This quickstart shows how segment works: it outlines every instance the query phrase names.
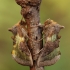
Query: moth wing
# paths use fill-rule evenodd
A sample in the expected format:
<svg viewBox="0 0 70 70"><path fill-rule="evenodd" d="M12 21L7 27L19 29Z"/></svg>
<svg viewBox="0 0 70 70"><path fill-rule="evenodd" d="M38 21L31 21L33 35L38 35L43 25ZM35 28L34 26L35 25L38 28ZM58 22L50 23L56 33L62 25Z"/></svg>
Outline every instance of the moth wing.
<svg viewBox="0 0 70 70"><path fill-rule="evenodd" d="M32 57L30 52L28 48L25 43L21 42L20 41L20 46L15 48L12 52L12 56L15 61L20 64L26 66L32 66L33 64Z"/></svg>
<svg viewBox="0 0 70 70"><path fill-rule="evenodd" d="M31 56L30 57L29 56L30 60L21 59L21 58L17 56L18 57L14 57L12 56L15 61L19 64L26 66L32 66L33 64L33 62Z"/></svg>
<svg viewBox="0 0 70 70"><path fill-rule="evenodd" d="M37 66L39 67L46 66L50 66L54 64L60 59L60 55L61 55L59 50L58 49L60 48L55 49L53 52L52 52L49 54L47 54L42 51L41 50L42 54L41 52L37 62Z"/></svg>

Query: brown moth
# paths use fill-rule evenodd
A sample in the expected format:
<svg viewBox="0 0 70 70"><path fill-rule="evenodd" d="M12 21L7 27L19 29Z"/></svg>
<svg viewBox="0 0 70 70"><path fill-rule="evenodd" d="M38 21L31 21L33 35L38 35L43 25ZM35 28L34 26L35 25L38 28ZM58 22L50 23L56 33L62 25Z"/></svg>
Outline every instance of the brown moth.
<svg viewBox="0 0 70 70"><path fill-rule="evenodd" d="M44 46L40 52L39 54L40 54L39 58L38 59L37 64L39 67L44 66L49 66L55 64L60 58L61 52L60 54L59 47L59 42L60 36L58 35L61 29L65 27L58 24L52 20L48 19L44 24L43 29L44 39L45 43L44 41Z"/></svg>
<svg viewBox="0 0 70 70"><path fill-rule="evenodd" d="M16 62L22 65L27 66L32 66L33 64L32 57L29 49L27 43L27 35L26 37L27 33L24 23L25 25L25 22L21 21L19 22L11 28L8 30L12 32L14 36L12 37L13 41L13 45L12 56ZM23 30L25 31L22 31Z"/></svg>

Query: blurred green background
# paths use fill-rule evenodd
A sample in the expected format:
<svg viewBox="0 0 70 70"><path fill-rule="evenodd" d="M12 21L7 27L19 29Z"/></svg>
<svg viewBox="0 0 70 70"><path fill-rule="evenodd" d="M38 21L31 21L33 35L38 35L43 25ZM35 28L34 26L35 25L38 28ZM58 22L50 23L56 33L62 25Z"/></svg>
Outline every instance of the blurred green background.
<svg viewBox="0 0 70 70"><path fill-rule="evenodd" d="M61 54L62 52L61 58L56 64L51 66L45 67L45 70L70 70L70 0L42 0L41 9L40 11L41 23L44 23L46 19L50 18L51 19L52 19L60 24L65 26L65 29L61 30L60 34L62 37L60 41L62 42L60 42L60 46ZM12 39L10 38L12 35L9 31L8 33L8 28L12 27L12 26L20 20L22 16L20 14L20 10L21 10L20 6L18 6L15 2L15 0L0 0L0 70L29 70L29 67L22 66L18 64L12 59L11 55L12 45L13 47L12 43Z"/></svg>

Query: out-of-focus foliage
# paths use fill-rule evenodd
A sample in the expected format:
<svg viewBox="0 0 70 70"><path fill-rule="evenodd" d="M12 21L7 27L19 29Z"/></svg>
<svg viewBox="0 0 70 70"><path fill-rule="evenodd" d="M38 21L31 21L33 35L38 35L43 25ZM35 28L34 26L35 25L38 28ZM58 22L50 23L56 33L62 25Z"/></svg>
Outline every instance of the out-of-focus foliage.
<svg viewBox="0 0 70 70"><path fill-rule="evenodd" d="M45 70L70 70L70 0L42 0L41 9L40 11L41 23L44 23L46 19L50 18L51 19L52 19L60 24L65 26L65 29L60 32L60 34L62 37L60 41L61 41L60 44L60 48L62 55L61 54L61 59L54 65L47 67L45 67ZM0 70L29 70L29 67L22 66L18 64L12 59L11 55L12 45L13 47L12 42L12 41L10 37L13 35L9 32L8 33L8 28L12 27L13 25L19 21L22 17L20 14L20 10L21 10L20 6L18 6L15 2L15 0L0 0Z"/></svg>

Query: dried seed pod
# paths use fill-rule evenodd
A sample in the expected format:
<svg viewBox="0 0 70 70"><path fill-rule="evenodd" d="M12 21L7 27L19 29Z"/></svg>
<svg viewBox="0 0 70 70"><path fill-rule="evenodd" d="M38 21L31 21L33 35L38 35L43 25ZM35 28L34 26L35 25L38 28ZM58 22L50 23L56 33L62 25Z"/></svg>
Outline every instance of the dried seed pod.
<svg viewBox="0 0 70 70"><path fill-rule="evenodd" d="M27 32L24 26L24 25L21 24L21 20L20 22L16 24L16 25L9 29L9 31L11 31L12 32L14 36L12 37L13 41L13 45L12 56L15 61L20 64L26 66L32 66L33 64L32 57L29 49L27 45L27 43L26 36ZM22 29L24 29L23 33L22 30ZM24 23L24 22L23 21L23 23Z"/></svg>
<svg viewBox="0 0 70 70"><path fill-rule="evenodd" d="M60 54L59 47L59 42L60 36L58 35L61 29L65 27L58 24L52 20L48 19L44 24L43 30L44 36L45 40L44 38L45 41L44 46L40 53L40 55L38 59L37 64L39 67L44 66L49 66L55 64L60 58L61 52Z"/></svg>
<svg viewBox="0 0 70 70"><path fill-rule="evenodd" d="M41 2L41 0L15 0L17 4L21 6L22 7L26 7L26 5L31 6L38 6Z"/></svg>

